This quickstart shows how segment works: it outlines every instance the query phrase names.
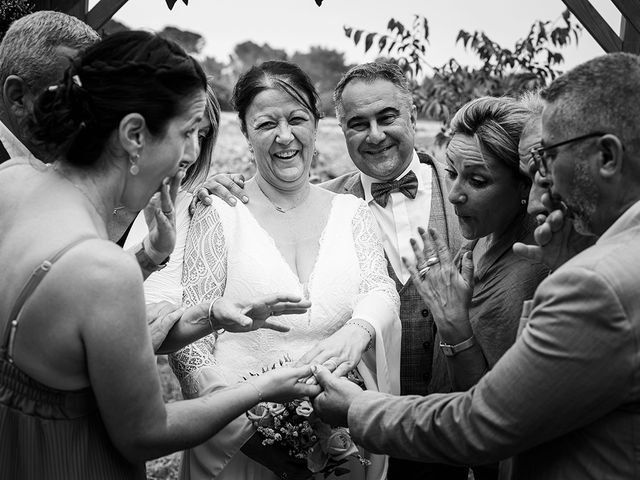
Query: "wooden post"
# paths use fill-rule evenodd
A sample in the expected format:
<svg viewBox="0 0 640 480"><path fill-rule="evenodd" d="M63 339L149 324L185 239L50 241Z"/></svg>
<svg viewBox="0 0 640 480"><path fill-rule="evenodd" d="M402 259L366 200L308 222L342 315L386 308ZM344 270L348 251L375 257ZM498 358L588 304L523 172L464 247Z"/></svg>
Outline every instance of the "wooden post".
<svg viewBox="0 0 640 480"><path fill-rule="evenodd" d="M86 15L88 8L88 0L34 0L35 10L54 10L72 15L84 21L86 19Z"/></svg>
<svg viewBox="0 0 640 480"><path fill-rule="evenodd" d="M101 0L86 14L86 23L88 24L97 31L104 26L123 5L127 3L127 0Z"/></svg>
<svg viewBox="0 0 640 480"><path fill-rule="evenodd" d="M607 23L600 14L591 4L588 0L562 0L572 13L580 22L604 50L608 53L621 51L623 43L621 39Z"/></svg>

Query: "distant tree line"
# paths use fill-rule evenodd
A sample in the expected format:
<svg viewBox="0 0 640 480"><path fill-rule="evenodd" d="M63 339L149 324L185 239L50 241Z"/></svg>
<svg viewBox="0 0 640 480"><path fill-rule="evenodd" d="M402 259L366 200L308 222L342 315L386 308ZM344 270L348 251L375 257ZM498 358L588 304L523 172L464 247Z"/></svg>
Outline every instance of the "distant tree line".
<svg viewBox="0 0 640 480"><path fill-rule="evenodd" d="M200 34L169 26L158 32L161 36L174 40L188 52L198 58L207 74L213 77L213 84L223 110L232 110L230 101L233 87L239 75L254 65L267 60L289 60L299 65L311 78L319 92L322 106L325 115L334 116L332 92L339 79L352 66L345 63L344 53L318 46L311 46L308 52L296 52L292 55L288 55L283 49L275 48L266 43L260 45L252 41L247 41L237 44L234 48L233 52L226 61L220 61L214 57L201 55L205 45L205 40ZM106 24L103 33L111 33L128 28L114 19Z"/></svg>

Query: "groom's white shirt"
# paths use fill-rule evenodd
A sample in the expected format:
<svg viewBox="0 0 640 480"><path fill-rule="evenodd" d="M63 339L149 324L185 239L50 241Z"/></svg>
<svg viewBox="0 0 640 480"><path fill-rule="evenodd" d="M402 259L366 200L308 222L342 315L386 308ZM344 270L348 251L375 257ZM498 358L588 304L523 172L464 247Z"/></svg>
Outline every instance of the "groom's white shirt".
<svg viewBox="0 0 640 480"><path fill-rule="evenodd" d="M429 165L421 163L415 150L411 163L397 178L398 180L412 170L418 179L418 189L415 199L410 199L400 192L392 192L386 207L381 207L373 198L371 191L371 185L380 181L361 172L360 176L366 201L376 220L383 246L391 265L399 280L404 284L409 280L410 274L400 258L404 257L410 259L415 258L408 239L415 238L421 247L423 245L416 230L420 226L427 229L427 222L430 217L432 192L432 169Z"/></svg>

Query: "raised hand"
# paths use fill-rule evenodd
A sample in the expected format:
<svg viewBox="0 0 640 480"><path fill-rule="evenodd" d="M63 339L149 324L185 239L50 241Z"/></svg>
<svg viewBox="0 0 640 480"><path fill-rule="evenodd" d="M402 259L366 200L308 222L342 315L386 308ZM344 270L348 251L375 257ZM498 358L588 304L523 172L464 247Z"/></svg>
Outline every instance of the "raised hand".
<svg viewBox="0 0 640 480"><path fill-rule="evenodd" d="M217 174L207 179L203 185L197 189L189 209L191 216L195 212L195 208L198 202L202 202L205 206L209 206L213 203L209 195L214 195L222 199L231 206L235 206L237 201L236 198L240 199L243 203L248 203L249 199L244 190L244 185L245 179L243 174Z"/></svg>
<svg viewBox="0 0 640 480"><path fill-rule="evenodd" d="M214 300L210 311L212 315L211 320L217 330L221 328L231 332L245 332L263 328L284 332L288 331L289 327L270 319L274 316L305 313L312 304L307 300L303 300L299 295L279 294L270 295L248 302L232 302L222 297Z"/></svg>
<svg viewBox="0 0 640 480"><path fill-rule="evenodd" d="M175 245L176 237L175 208L175 203L176 197L185 174L184 170L180 170L171 178L165 178L159 192L152 197L144 211L145 218L149 231L147 244L147 239L145 239L145 249L150 258L158 264L165 260L171 253Z"/></svg>
<svg viewBox="0 0 640 480"><path fill-rule="evenodd" d="M314 407L320 418L325 422L333 426L348 426L348 411L351 404L356 397L364 392L363 390L355 384L345 378L338 378L323 366L318 365L313 367L314 377L323 390L313 400Z"/></svg>
<svg viewBox="0 0 640 480"><path fill-rule="evenodd" d="M562 203L554 202L550 194L545 192L541 201L550 212L544 221L534 230L534 239L537 245L526 245L519 242L513 245L513 252L528 259L543 263L551 269L555 270L569 259L595 243L596 237L582 235L576 232L572 222L569 218L566 206Z"/></svg>
<svg viewBox="0 0 640 480"><path fill-rule="evenodd" d="M412 280L422 298L430 309L439 329L443 329L441 336L449 342L454 342L458 339L463 340L470 337L472 333L468 318L468 309L473 291L473 264L470 251L463 256L460 269L456 266L446 244L432 228L427 231L419 227L418 231L424 243L424 247L422 251L415 240L411 238L411 242L416 260L415 264L403 257L403 262L410 272Z"/></svg>

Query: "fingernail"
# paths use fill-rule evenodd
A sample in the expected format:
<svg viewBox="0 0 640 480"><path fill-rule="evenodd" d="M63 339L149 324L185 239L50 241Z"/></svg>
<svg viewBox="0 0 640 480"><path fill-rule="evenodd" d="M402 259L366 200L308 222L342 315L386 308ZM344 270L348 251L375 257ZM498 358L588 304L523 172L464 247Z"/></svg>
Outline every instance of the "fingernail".
<svg viewBox="0 0 640 480"><path fill-rule="evenodd" d="M248 203L249 199L247 196L243 196L242 198L242 202L244 203Z"/></svg>
<svg viewBox="0 0 640 480"><path fill-rule="evenodd" d="M235 198L231 198L230 201L230 202L232 205L236 205L236 200Z"/></svg>

